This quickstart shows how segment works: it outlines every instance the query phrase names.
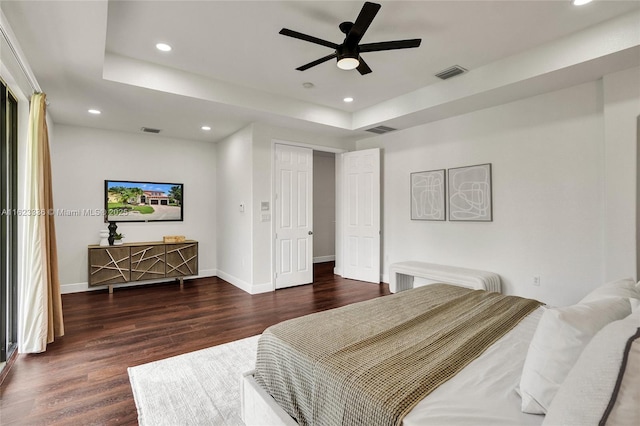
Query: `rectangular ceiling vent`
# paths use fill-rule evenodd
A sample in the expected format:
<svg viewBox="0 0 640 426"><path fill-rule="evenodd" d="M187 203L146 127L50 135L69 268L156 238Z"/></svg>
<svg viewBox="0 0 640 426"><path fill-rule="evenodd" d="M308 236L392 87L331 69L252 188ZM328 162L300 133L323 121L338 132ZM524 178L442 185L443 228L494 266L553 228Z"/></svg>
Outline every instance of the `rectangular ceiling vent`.
<svg viewBox="0 0 640 426"><path fill-rule="evenodd" d="M377 134L382 134L390 132L397 130L397 129L381 125L382 126L373 127L375 128L366 129L366 131L371 132Z"/></svg>
<svg viewBox="0 0 640 426"><path fill-rule="evenodd" d="M157 134L161 132L161 129L158 129L146 127L141 127L141 131L146 133L150 133Z"/></svg>
<svg viewBox="0 0 640 426"><path fill-rule="evenodd" d="M467 72L468 70L458 65L454 65L454 66L448 68L436 74L435 76L441 79L445 80L461 74Z"/></svg>

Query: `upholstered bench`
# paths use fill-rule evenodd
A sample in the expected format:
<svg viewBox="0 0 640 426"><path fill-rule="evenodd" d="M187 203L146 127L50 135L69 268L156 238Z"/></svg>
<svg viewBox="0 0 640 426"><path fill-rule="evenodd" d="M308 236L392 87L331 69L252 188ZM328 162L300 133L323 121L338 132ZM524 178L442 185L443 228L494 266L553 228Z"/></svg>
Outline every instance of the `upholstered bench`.
<svg viewBox="0 0 640 426"><path fill-rule="evenodd" d="M501 290L500 275L486 271L415 261L395 262L389 266L389 283L390 291L393 293L413 288L414 277L420 277L431 281L452 284L475 289L481 289L499 293Z"/></svg>

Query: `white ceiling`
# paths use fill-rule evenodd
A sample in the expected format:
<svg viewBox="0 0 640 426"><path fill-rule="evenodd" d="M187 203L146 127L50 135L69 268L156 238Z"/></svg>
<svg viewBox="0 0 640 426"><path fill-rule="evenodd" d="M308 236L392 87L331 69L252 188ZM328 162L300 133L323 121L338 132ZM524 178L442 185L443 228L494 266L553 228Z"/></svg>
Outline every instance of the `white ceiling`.
<svg viewBox="0 0 640 426"><path fill-rule="evenodd" d="M277 34L284 27L341 44L340 21L354 21L364 1L1 1L2 8L43 91L50 101L49 111L55 123L137 132L142 126L161 128L163 136L208 141L216 141L257 120L346 140L356 140L372 135L363 130L379 124L407 127L467 110L452 98L438 103L423 99L429 94L465 90L469 105L481 107L519 95L529 95L599 77L597 73L637 65L640 59L636 49L623 55L607 55L607 66L580 72L573 80L566 72L551 81L548 70L526 77L506 95L495 87L479 88L489 80L481 74L516 63L526 63L524 54L571 37L605 21L626 16L639 17L640 1L598 1L582 7L573 7L569 1L385 1L362 43L422 37L420 48L362 54L374 73L362 76L356 71L342 71L330 61L300 73L294 68L331 53L330 49ZM456 63L472 71L443 83L432 75ZM161 41L174 46L170 53L161 53L153 46ZM90 107L104 111L99 117L86 114ZM572 55L556 49L555 54L564 59ZM346 95L356 99L351 105L341 101ZM199 129L204 123L214 128L209 133ZM487 93L483 99L471 96L480 90ZM301 83L312 82L316 87L306 90ZM577 58L575 62L594 62Z"/></svg>

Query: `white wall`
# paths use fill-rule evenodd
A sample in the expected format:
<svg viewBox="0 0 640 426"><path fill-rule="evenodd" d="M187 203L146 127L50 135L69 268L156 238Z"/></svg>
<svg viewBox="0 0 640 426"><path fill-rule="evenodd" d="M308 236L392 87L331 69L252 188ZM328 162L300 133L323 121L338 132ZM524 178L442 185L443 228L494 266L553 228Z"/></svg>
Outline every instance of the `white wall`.
<svg viewBox="0 0 640 426"><path fill-rule="evenodd" d="M628 276L634 277L637 273L636 236L635 228L638 205L636 186L638 186L637 163L637 153L638 135L637 120L640 113L640 67L627 70L608 75L603 78L604 130L605 216L605 279L610 280Z"/></svg>
<svg viewBox="0 0 640 426"><path fill-rule="evenodd" d="M593 82L365 140L358 142L358 148L383 147L383 239L383 261L385 277L390 263L407 260L419 260L494 271L502 276L504 292L534 298L556 305L573 303L603 280L604 160L602 86L600 82ZM493 223L430 222L410 220L409 172L466 166L492 162L493 174ZM531 285L534 274L541 277L540 287Z"/></svg>
<svg viewBox="0 0 640 426"><path fill-rule="evenodd" d="M492 270L501 274L506 292L536 298L552 304L569 304L606 279L635 274L636 262L636 120L640 113L638 68L608 76L602 80L357 142L357 148L383 147L383 271L386 276L390 262L414 259ZM254 124L216 144L162 138L155 135L133 134L59 125L52 129L51 147L56 208L69 209L102 208L103 180L110 179L177 181L185 183L185 222L119 225L129 241L159 240L165 234L182 234L200 241L200 275L218 275L252 294L272 289L272 223L261 221L260 201L272 202L272 147L275 140L347 149L354 148L336 141L294 130ZM409 220L409 172L462 166L486 162L493 163L494 193L494 221L490 223L417 222ZM56 217L62 291L86 290L86 245L98 242L97 232L105 227L101 217ZM531 277L539 274L542 286L531 286ZM340 253L339 243L336 247L338 268ZM245 204L245 213L238 211L241 203Z"/></svg>
<svg viewBox="0 0 640 426"><path fill-rule="evenodd" d="M272 200L272 189L273 145L274 141L300 143L338 149L345 149L353 148L355 144L346 144L340 141L315 134L292 129L283 128L256 123L254 124L253 145L254 172L253 179L253 198L254 202L253 211L254 217L253 240L253 247L254 261L253 265L254 279L254 292L273 290L272 283L273 271L272 222L260 222L260 201Z"/></svg>
<svg viewBox="0 0 640 426"><path fill-rule="evenodd" d="M184 222L118 223L118 231L125 234L125 242L158 241L165 235L184 235L189 239L199 240L199 276L216 275L216 159L215 144L166 138L158 135L136 134L62 125L58 124L52 133L51 145L54 203L56 210L104 209L104 179L170 182L184 183ZM99 243L98 232L107 228L102 216L67 216L58 214L56 218L60 279L63 292L87 290L87 245Z"/></svg>
<svg viewBox="0 0 640 426"><path fill-rule="evenodd" d="M217 199L217 216L218 276L250 293L253 280L252 275L252 210L253 206L252 189L252 142L253 126L248 126L216 144L217 154L217 180L218 184ZM240 211L240 204L244 204L244 212Z"/></svg>
<svg viewBox="0 0 640 426"><path fill-rule="evenodd" d="M313 252L314 262L330 261L335 259L336 203L336 193L335 154L317 151L313 151Z"/></svg>
<svg viewBox="0 0 640 426"><path fill-rule="evenodd" d="M355 145L348 146L341 142L299 130L282 128L260 123L254 123L217 144L218 172L218 235L218 254L217 271L219 276L247 292L254 294L273 290L273 273L272 220L262 220L261 202L268 202L270 207L269 213L273 215L272 175L273 159L273 145L275 141L299 143L345 150ZM245 202L245 213L240 213L238 207L241 202Z"/></svg>

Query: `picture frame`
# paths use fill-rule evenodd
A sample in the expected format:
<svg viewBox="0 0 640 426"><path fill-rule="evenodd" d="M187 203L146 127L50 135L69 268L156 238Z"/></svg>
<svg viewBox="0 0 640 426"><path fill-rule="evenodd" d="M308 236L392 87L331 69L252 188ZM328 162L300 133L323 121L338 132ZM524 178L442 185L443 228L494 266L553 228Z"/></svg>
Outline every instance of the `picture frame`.
<svg viewBox="0 0 640 426"><path fill-rule="evenodd" d="M492 202L492 167L491 163L482 164L448 169L447 177L448 185L448 203L449 221L486 222L491 222L493 219Z"/></svg>
<svg viewBox="0 0 640 426"><path fill-rule="evenodd" d="M410 174L411 220L442 221L446 221L446 199L445 195L446 185L446 176L445 169L439 169L430 171L414 172Z"/></svg>

